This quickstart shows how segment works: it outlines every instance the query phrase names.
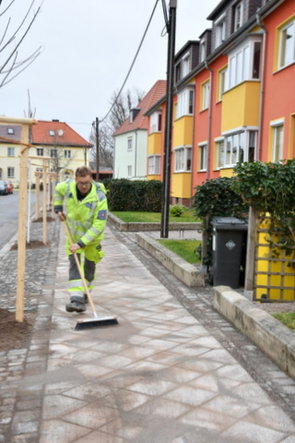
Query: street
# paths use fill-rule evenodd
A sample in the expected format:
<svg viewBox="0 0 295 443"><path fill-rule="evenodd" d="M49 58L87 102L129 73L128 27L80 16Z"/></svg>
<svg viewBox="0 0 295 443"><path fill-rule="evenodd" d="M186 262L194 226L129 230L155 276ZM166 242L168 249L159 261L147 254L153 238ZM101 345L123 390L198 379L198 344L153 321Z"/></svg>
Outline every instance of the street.
<svg viewBox="0 0 295 443"><path fill-rule="evenodd" d="M19 195L17 191L14 191L14 193L6 196L0 196L0 212L1 216L0 225L0 248L2 248L12 237L17 232L18 224L18 209ZM35 204L35 192L31 192L31 217L34 212ZM28 197L29 200L29 194Z"/></svg>

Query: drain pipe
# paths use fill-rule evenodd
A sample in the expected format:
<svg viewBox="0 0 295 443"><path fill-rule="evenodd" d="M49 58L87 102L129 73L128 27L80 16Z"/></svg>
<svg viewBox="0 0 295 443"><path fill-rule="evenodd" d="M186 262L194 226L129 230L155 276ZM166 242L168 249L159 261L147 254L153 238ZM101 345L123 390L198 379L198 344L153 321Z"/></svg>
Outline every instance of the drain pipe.
<svg viewBox="0 0 295 443"><path fill-rule="evenodd" d="M212 117L212 92L213 88L212 87L213 75L213 71L208 65L207 61L205 61L205 66L207 70L208 70L210 74L209 89L209 98L208 119L208 133L207 140L208 138L207 149L207 165L206 180L209 180L210 176L210 172L211 148L211 137Z"/></svg>
<svg viewBox="0 0 295 443"><path fill-rule="evenodd" d="M259 12L256 12L256 21L257 25L261 27L263 35L261 53L261 86L260 91L259 114L258 131L257 142L257 151L255 157L256 162L261 160L261 150L262 132L263 110L264 100L265 78L265 53L266 47L267 31L264 25L261 20Z"/></svg>

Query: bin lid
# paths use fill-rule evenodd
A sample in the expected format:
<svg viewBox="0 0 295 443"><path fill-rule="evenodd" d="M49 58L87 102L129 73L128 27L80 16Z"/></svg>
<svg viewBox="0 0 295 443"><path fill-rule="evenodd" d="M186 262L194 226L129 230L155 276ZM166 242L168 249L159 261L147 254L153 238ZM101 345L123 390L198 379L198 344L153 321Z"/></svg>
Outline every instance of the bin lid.
<svg viewBox="0 0 295 443"><path fill-rule="evenodd" d="M241 219L234 217L214 217L211 222L214 228L218 230L247 230L248 225L246 220Z"/></svg>

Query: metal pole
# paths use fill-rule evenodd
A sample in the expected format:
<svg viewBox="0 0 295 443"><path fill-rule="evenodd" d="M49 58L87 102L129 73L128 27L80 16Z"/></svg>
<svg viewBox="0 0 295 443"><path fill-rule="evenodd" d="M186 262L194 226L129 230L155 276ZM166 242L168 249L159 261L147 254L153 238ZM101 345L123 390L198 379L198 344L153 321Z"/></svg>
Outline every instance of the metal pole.
<svg viewBox="0 0 295 443"><path fill-rule="evenodd" d="M95 127L96 131L96 181L100 180L99 179L99 120L96 116L96 123Z"/></svg>
<svg viewBox="0 0 295 443"><path fill-rule="evenodd" d="M161 225L161 237L167 238L169 233L169 209L170 187L171 161L171 150L172 128L173 106L173 93L174 67L175 45L176 21L176 14L177 0L171 0L169 7L169 22L167 27L168 35L168 45L167 68L166 108L165 125L164 151L163 174L163 195L162 202Z"/></svg>

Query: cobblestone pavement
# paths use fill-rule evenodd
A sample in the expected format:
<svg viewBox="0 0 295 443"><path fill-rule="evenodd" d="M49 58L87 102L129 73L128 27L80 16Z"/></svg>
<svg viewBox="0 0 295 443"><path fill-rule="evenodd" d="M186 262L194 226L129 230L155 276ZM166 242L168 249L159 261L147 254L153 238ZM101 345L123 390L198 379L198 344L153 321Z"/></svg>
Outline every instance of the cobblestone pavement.
<svg viewBox="0 0 295 443"><path fill-rule="evenodd" d="M60 443L73 442L196 443L209 442L281 442L290 443L295 441L295 382L274 365L261 351L235 329L212 308L212 288L195 289L187 288L135 243L133 234L124 234L107 229L105 243L106 257L98 266L98 276L94 291L101 306L118 316L119 326L76 332L72 327L80 316L65 314L67 264L62 241L58 243L59 222L50 225L50 247L38 252L37 260L33 250L27 253L27 291L26 310L37 309L38 313L32 340L27 348L1 353L0 394L0 442ZM14 294L2 274L1 288L6 288L6 294ZM6 299L7 306L13 306L15 301Z"/></svg>

